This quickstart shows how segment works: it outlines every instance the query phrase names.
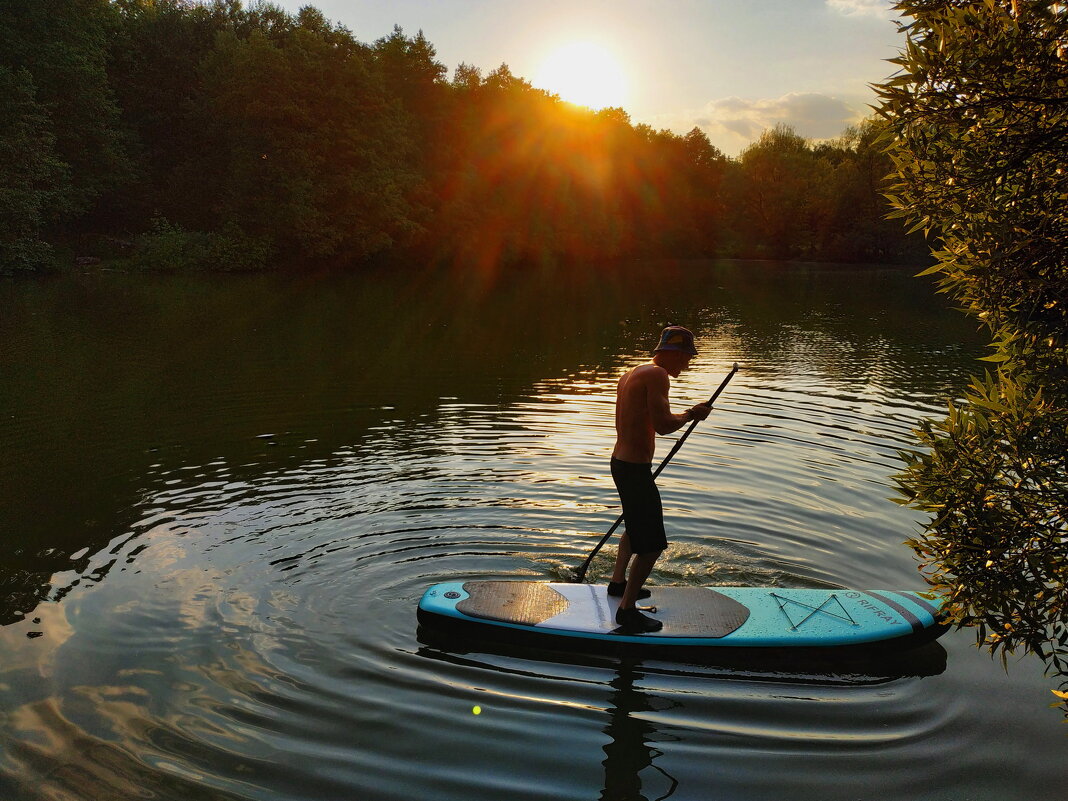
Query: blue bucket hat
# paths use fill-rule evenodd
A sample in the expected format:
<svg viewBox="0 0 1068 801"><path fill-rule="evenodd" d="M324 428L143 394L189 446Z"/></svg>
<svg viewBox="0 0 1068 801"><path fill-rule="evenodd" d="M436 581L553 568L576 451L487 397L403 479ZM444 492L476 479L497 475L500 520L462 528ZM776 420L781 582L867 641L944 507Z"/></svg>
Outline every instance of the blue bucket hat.
<svg viewBox="0 0 1068 801"><path fill-rule="evenodd" d="M694 344L694 334L685 327L672 325L664 329L661 335L659 343L654 352L671 350L684 352L694 356L698 354Z"/></svg>

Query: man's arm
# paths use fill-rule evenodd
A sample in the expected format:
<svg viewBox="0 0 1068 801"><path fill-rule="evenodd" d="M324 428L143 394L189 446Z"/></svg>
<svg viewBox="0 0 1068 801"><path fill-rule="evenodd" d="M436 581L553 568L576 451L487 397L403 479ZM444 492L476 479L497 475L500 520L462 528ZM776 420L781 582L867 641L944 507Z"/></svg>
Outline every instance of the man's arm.
<svg viewBox="0 0 1068 801"><path fill-rule="evenodd" d="M693 420L697 419L702 420L706 418L712 409L703 403L686 410L683 414L673 414L670 410L668 394L670 384L667 372L662 369L657 369L648 376L647 391L647 402L653 427L657 434L664 435L672 433Z"/></svg>

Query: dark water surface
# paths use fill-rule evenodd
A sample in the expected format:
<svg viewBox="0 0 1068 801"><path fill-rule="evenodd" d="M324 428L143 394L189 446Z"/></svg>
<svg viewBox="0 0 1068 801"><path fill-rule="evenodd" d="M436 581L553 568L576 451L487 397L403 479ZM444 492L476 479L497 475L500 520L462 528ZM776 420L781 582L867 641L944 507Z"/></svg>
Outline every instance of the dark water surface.
<svg viewBox="0 0 1068 801"><path fill-rule="evenodd" d="M1012 663L1008 676L961 632L895 667L691 664L517 652L417 635L415 604L428 584L460 577L557 579L579 563L618 513L609 471L614 383L621 371L643 360L661 325L678 321L696 329L702 355L672 390L678 405L706 398L735 360L744 368L660 480L673 544L651 579L661 585L746 584L791 587L922 587L907 539L920 518L892 503L890 477L919 417L939 414L984 352L973 326L904 269L734 263L594 270L583 280L524 275L497 282L395 274L370 277L148 277L114 274L0 284L0 799L660 799L1062 799L1068 780L1063 727L1037 660ZM603 581L612 556L611 546L595 561L590 578Z"/></svg>

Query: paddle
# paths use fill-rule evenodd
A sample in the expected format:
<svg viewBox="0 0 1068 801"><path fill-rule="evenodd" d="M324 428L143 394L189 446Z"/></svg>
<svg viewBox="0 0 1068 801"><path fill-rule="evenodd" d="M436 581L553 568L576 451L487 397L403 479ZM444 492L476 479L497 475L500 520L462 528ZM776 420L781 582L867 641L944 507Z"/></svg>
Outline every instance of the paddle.
<svg viewBox="0 0 1068 801"><path fill-rule="evenodd" d="M572 583L579 583L583 582L588 569L594 557L624 520L622 513L594 548L574 576ZM653 473L654 480L659 475L677 452L700 421L695 419L690 424L682 436L678 438L670 451ZM734 363L732 370L728 373L706 404L712 406L739 368L738 364Z"/></svg>

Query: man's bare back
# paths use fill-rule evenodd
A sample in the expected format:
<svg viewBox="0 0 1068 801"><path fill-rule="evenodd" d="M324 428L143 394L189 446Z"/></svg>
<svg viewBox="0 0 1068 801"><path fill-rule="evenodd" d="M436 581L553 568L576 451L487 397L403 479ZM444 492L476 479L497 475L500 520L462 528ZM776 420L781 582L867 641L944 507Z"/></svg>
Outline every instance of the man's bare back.
<svg viewBox="0 0 1068 801"><path fill-rule="evenodd" d="M649 404L650 386L654 385L658 395L660 384L667 383L667 371L650 362L634 368L623 375L618 382L615 421L617 438L612 456L623 461L638 463L651 463L655 450L655 433Z"/></svg>

